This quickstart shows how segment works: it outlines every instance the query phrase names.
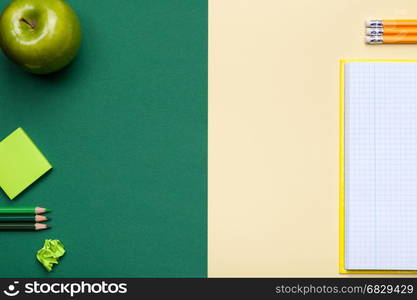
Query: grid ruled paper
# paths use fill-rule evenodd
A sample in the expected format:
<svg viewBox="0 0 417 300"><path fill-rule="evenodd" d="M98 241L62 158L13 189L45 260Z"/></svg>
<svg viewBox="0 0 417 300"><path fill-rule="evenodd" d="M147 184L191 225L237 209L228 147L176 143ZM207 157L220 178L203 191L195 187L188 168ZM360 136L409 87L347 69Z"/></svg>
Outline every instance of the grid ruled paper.
<svg viewBox="0 0 417 300"><path fill-rule="evenodd" d="M345 269L352 270L417 270L417 63L411 62L353 62L345 64Z"/></svg>

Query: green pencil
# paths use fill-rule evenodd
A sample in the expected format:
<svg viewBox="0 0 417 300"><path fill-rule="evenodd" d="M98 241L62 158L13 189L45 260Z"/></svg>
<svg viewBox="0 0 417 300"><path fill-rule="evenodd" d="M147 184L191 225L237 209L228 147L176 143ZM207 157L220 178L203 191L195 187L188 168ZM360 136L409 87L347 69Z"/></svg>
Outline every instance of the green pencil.
<svg viewBox="0 0 417 300"><path fill-rule="evenodd" d="M29 223L0 223L0 231L37 231L46 229L51 228L51 227L46 224L38 223L33 224Z"/></svg>
<svg viewBox="0 0 417 300"><path fill-rule="evenodd" d="M17 207L9 206L7 207L0 207L0 215L19 215L23 214L27 215L34 214L32 215L41 214L47 212L51 211L50 210L45 208L39 207L33 207L25 206Z"/></svg>
<svg viewBox="0 0 417 300"><path fill-rule="evenodd" d="M9 222L31 222L33 223L46 221L49 219L45 216L41 215L0 215L0 223Z"/></svg>

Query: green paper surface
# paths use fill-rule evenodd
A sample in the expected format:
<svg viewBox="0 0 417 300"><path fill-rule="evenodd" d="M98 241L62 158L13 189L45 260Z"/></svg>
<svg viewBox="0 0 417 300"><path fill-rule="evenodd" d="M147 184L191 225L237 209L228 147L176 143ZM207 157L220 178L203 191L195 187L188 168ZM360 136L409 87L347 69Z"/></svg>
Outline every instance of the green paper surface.
<svg viewBox="0 0 417 300"><path fill-rule="evenodd" d="M68 68L59 73L46 76L35 76L27 73L9 61L0 53L0 137L4 137L21 125L54 165L53 173L43 177L12 202L0 192L0 206L38 206L52 208L52 229L35 232L5 232L0 234L0 277L111 277L207 277L207 25L207 1L185 0L104 0L98 1L68 0L78 15L83 29L83 41L79 54ZM49 273L32 257L40 247L39 241L50 238L51 234L60 238L70 250L63 264ZM8 5L8 1L0 1L0 10Z"/></svg>
<svg viewBox="0 0 417 300"><path fill-rule="evenodd" d="M22 128L18 128L6 138L0 142L0 186L11 200L17 196L49 170L53 168Z"/></svg>
<svg viewBox="0 0 417 300"><path fill-rule="evenodd" d="M49 239L45 240L43 248L42 248L38 251L36 256L38 260L45 268L48 272L50 272L55 264L58 264L58 259L65 254L65 252L64 245L58 240L54 240Z"/></svg>

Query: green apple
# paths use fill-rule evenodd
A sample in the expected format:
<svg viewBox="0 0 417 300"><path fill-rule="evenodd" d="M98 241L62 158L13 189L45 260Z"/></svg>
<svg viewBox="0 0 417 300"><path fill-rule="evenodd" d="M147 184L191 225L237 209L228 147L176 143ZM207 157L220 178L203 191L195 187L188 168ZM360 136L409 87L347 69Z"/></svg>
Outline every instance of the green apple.
<svg viewBox="0 0 417 300"><path fill-rule="evenodd" d="M67 3L62 0L13 0L5 9L0 17L0 46L8 58L28 71L37 74L45 74L57 71L70 63L78 51L81 43L81 29L79 21L74 11Z"/></svg>

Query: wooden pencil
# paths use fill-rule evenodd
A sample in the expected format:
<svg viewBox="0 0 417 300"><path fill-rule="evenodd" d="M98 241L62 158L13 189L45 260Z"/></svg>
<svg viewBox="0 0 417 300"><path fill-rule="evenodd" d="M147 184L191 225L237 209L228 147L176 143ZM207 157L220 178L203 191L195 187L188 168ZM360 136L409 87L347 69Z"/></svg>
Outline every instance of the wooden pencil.
<svg viewBox="0 0 417 300"><path fill-rule="evenodd" d="M417 27L402 27L398 28L366 28L366 34L370 36L377 35L398 35L402 36L407 35L417 35Z"/></svg>
<svg viewBox="0 0 417 300"><path fill-rule="evenodd" d="M415 19L398 19L396 20L367 20L365 24L367 26L365 27L376 28L387 28L392 27L390 28L401 27L417 27L417 20Z"/></svg>
<svg viewBox="0 0 417 300"><path fill-rule="evenodd" d="M0 231L38 231L47 229L51 227L46 224L38 223L32 224L34 223L16 223L10 222L12 223L0 223Z"/></svg>
<svg viewBox="0 0 417 300"><path fill-rule="evenodd" d="M32 215L41 214L51 211L49 209L38 207L21 206L21 207L8 206L6 207L0 207L0 215L19 215L23 214L27 215L34 214Z"/></svg>
<svg viewBox="0 0 417 300"><path fill-rule="evenodd" d="M0 223L17 222L32 222L32 223L48 221L49 220L46 216L40 215L0 215Z"/></svg>
<svg viewBox="0 0 417 300"><path fill-rule="evenodd" d="M386 36L384 35L380 36L367 36L365 41L369 44L416 44L417 42L417 35L407 35L403 36L389 35Z"/></svg>

